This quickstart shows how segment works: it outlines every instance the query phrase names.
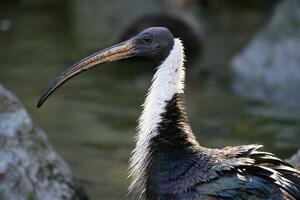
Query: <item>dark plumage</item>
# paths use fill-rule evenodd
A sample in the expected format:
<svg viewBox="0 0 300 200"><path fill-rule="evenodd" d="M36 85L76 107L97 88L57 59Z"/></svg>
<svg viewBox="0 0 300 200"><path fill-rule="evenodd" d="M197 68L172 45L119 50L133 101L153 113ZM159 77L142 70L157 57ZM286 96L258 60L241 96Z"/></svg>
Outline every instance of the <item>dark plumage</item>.
<svg viewBox="0 0 300 200"><path fill-rule="evenodd" d="M171 101L167 102L166 112L161 115L163 119L158 128L160 134L151 140L151 162L148 167L147 174L147 183L145 195L146 199L205 199L212 200L219 199L250 200L254 199L259 200L267 199L269 200L300 199L300 173L286 162L276 157L271 153L260 151L261 145L248 145L228 147L221 149L210 149L201 147L195 138L187 121L183 103L183 94L175 94Z"/></svg>

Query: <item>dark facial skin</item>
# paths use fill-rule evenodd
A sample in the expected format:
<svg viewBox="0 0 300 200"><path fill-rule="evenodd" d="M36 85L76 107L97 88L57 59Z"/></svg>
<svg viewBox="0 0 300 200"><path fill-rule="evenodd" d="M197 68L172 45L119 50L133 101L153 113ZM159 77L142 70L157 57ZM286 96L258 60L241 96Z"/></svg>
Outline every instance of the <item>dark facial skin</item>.
<svg viewBox="0 0 300 200"><path fill-rule="evenodd" d="M157 62L161 62L168 56L170 51L172 50L174 43L174 38L172 34L168 29L161 27L154 27L145 30L140 33L132 39L137 51L137 56L142 56L149 57Z"/></svg>
<svg viewBox="0 0 300 200"><path fill-rule="evenodd" d="M44 102L53 92L67 81L73 77L81 73L98 65L105 63L123 59L133 57L148 57L156 61L157 65L163 62L169 54L173 47L174 43L174 38L171 32L167 28L159 27L153 27L143 31L134 37L124 42L118 44L111 47L95 53L83 59L71 66L56 78L48 88L41 96L37 104L37 107L40 107Z"/></svg>

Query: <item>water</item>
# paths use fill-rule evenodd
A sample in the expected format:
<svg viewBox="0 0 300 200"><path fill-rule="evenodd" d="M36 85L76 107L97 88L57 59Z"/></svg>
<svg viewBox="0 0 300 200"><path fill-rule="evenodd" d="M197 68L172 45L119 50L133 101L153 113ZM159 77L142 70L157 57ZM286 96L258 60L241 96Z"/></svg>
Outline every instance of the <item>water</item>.
<svg viewBox="0 0 300 200"><path fill-rule="evenodd" d="M80 1L68 2L55 1L43 3L22 1L18 3L2 4L0 10L0 82L19 97L37 124L46 131L51 142L59 154L65 159L84 186L92 199L125 199L128 184L127 175L128 158L133 147L136 122L141 110L140 106L142 103L153 73L150 62L133 61L108 64L90 71L76 78L55 93L41 109L36 109L35 104L43 89L67 66L80 58L94 51L110 45L118 33L130 20L144 12L149 12L160 9L157 3L152 2L143 7L136 0L130 3L114 0L109 5L102 1L90 1L84 4ZM300 132L300 123L299 108L288 108L248 101L233 94L230 90L226 65L232 56L247 40L266 17L262 10L244 12L243 19L255 19L248 25L238 24L239 29L232 29L221 22L232 19L227 16L230 11L225 12L225 17L221 20L215 17L204 19L207 32L206 50L201 61L194 63L187 72L187 109L193 129L202 145L210 147L222 147L228 145L255 143L264 144L266 150L271 151L283 158L288 157L299 148ZM212 75L204 79L198 69L199 62L204 70L210 69ZM127 11L139 7L135 13ZM233 37L235 31L239 31L238 37ZM122 7L126 12L119 12Z"/></svg>

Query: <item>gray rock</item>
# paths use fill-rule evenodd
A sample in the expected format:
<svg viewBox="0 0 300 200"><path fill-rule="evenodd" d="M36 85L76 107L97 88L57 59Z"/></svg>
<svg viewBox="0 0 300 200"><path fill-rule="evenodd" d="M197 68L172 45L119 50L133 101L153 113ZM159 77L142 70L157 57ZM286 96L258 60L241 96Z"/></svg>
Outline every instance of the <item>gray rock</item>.
<svg viewBox="0 0 300 200"><path fill-rule="evenodd" d="M292 157L286 160L286 161L296 168L296 169L300 170L300 148Z"/></svg>
<svg viewBox="0 0 300 200"><path fill-rule="evenodd" d="M74 179L68 166L55 152L50 145L44 132L35 126L26 111L19 102L17 98L0 85L0 200L46 200L80 200L87 199L84 191L77 183Z"/></svg>
<svg viewBox="0 0 300 200"><path fill-rule="evenodd" d="M238 94L260 100L293 105L299 105L300 97L300 23L300 0L285 0L278 4L272 17L267 25L260 31L243 51L232 60L232 69L234 76L233 88Z"/></svg>

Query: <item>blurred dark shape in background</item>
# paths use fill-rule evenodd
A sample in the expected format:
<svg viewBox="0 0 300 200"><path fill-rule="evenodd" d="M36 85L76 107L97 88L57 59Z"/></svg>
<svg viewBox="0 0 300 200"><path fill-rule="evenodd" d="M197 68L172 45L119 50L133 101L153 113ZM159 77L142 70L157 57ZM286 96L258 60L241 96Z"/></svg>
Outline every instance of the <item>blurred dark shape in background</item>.
<svg viewBox="0 0 300 200"><path fill-rule="evenodd" d="M227 1L219 0L205 0L201 1L201 0L199 1L204 5L209 6L210 9L215 9L224 8L224 4L231 5L235 6L237 8L242 7L240 6L251 8L263 9L267 9L272 8L275 4L279 2L281 0L225 0Z"/></svg>
<svg viewBox="0 0 300 200"><path fill-rule="evenodd" d="M200 23L193 23L190 17L183 14L173 14L161 14L144 16L135 21L128 26L121 34L118 38L118 42L127 40L128 39L145 29L151 27L155 27L159 26L162 27L166 27L170 30L176 38L180 38L184 42L185 51L187 59L187 62L191 62L195 57L199 57L202 48L203 42L203 31L201 30Z"/></svg>

